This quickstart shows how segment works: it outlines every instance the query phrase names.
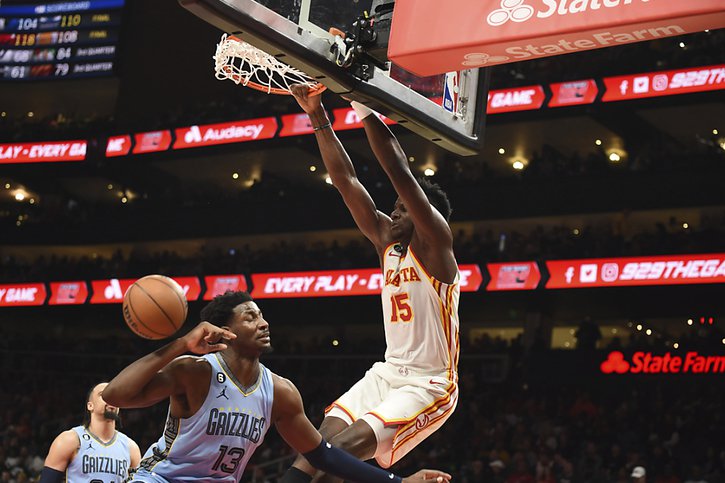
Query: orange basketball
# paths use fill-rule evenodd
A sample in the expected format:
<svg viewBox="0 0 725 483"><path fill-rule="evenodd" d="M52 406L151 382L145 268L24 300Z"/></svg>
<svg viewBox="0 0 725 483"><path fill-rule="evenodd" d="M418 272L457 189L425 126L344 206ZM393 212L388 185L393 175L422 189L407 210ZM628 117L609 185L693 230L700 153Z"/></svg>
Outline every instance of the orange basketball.
<svg viewBox="0 0 725 483"><path fill-rule="evenodd" d="M134 282L125 293L123 303L123 314L125 322L133 332L146 339L161 339L171 336L183 325L188 313L188 307L186 298L182 288L177 282L170 278L162 275L148 275Z"/></svg>

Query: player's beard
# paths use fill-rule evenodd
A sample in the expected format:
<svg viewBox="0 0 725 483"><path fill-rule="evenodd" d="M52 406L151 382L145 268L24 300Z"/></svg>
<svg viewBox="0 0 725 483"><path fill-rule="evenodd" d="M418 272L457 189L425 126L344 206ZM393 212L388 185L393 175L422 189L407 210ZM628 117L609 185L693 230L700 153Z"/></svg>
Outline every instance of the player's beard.
<svg viewBox="0 0 725 483"><path fill-rule="evenodd" d="M120 416L119 412L115 412L110 410L105 410L103 414L105 420L111 420L117 423L121 422L120 421Z"/></svg>
<svg viewBox="0 0 725 483"><path fill-rule="evenodd" d="M262 351L262 354L268 354L274 352L274 347L271 345L264 347Z"/></svg>

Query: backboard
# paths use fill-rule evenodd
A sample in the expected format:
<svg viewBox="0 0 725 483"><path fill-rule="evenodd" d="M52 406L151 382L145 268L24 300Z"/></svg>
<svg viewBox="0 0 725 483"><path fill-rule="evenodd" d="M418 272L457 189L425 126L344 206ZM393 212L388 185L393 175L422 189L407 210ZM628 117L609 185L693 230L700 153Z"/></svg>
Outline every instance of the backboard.
<svg viewBox="0 0 725 483"><path fill-rule="evenodd" d="M487 72L479 68L422 78L409 73L387 61L387 41L394 4L391 0L359 0L355 1L325 0L178 0L182 6L222 31L236 36L317 80L333 92L365 104L421 136L448 150L461 155L471 155L481 151L487 96ZM330 27L345 32L345 40L330 33Z"/></svg>

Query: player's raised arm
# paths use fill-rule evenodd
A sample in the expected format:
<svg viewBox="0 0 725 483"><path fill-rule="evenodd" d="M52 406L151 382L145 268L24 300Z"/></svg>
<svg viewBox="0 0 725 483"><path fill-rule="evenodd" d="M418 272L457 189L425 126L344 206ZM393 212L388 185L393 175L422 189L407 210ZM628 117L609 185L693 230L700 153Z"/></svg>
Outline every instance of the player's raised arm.
<svg viewBox="0 0 725 483"><path fill-rule="evenodd" d="M410 215L417 232L424 237L426 241L438 247L448 248L452 247L452 233L446 220L431 204L409 168L407 157L396 138L385 124L368 107L353 101L353 107L361 119L373 153L391 181L396 192L405 206Z"/></svg>
<svg viewBox="0 0 725 483"><path fill-rule="evenodd" d="M185 336L176 340L136 361L121 371L104 389L102 396L106 402L116 407L127 408L149 407L171 396L185 394L189 380L199 365L194 357L179 358L187 352L203 354L228 348L221 340L237 338L235 334L206 322L202 322Z"/></svg>
<svg viewBox="0 0 725 483"><path fill-rule="evenodd" d="M326 442L305 415L301 397L296 387L287 379L274 375L274 398L272 417L279 433L292 448L299 452L316 468L346 480L361 483L388 483L393 482L418 483L437 483L448 482L452 478L449 474L435 470L422 470L406 478L402 478L391 473L363 462Z"/></svg>
<svg viewBox="0 0 725 483"><path fill-rule="evenodd" d="M358 179L353 165L347 153L331 127L331 123L321 103L320 96L308 96L308 89L303 86L293 86L291 92L302 108L309 116L314 128L322 159L329 174L333 184L342 196L357 225L362 232L376 247L379 253L391 242L388 238L390 218L377 209L373 200L370 195Z"/></svg>

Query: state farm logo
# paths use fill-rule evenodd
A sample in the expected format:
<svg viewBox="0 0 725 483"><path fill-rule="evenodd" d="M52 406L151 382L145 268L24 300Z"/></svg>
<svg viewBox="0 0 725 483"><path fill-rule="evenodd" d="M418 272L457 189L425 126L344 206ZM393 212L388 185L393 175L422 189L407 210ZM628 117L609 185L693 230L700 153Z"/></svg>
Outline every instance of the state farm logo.
<svg viewBox="0 0 725 483"><path fill-rule="evenodd" d="M461 65L470 66L480 66L485 65L489 63L497 63L504 62L510 58L507 56L491 56L486 53L469 53L464 56L464 60Z"/></svg>
<svg viewBox="0 0 725 483"><path fill-rule="evenodd" d="M603 374L664 374L680 374L684 373L697 374L721 374L725 372L725 356L719 355L702 355L694 351L688 352L683 356L666 353L662 355L655 355L650 352L637 351L633 354L631 362L625 360L623 352L613 351L608 356L606 360L600 365L600 369Z"/></svg>
<svg viewBox="0 0 725 483"><path fill-rule="evenodd" d="M601 3L597 1L587 2L572 2L570 3L566 0L541 0L546 9L537 11L532 7L524 3L524 0L501 0L500 8L493 10L487 17L487 23L495 27L503 25L509 21L520 23L528 20L536 14L536 18L548 18L556 15L560 16L598 10L602 8L613 8L629 5L635 3L633 0L609 0ZM641 0L642 3L647 3L651 0Z"/></svg>
<svg viewBox="0 0 725 483"><path fill-rule="evenodd" d="M628 372L630 365L624 358L623 352L615 351L610 353L608 359L603 362L600 367L602 373L608 374L615 373L622 374Z"/></svg>
<svg viewBox="0 0 725 483"><path fill-rule="evenodd" d="M510 20L514 22L523 22L532 17L534 13L534 9L530 6L524 4L524 0L501 0L501 8L495 10L488 15L487 22L492 26L498 26L502 25Z"/></svg>

